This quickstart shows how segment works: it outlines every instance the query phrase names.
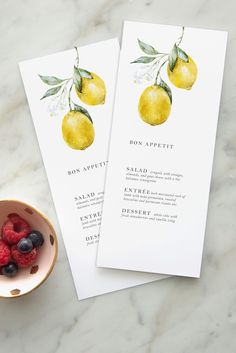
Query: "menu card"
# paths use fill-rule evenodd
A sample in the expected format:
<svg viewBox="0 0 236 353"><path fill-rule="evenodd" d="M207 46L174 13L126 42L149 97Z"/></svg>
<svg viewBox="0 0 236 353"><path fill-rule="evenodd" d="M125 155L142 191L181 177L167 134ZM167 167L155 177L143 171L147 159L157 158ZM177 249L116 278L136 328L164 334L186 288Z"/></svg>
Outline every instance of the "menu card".
<svg viewBox="0 0 236 353"><path fill-rule="evenodd" d="M81 299L159 279L164 277L149 274L126 272L122 271L96 268L96 255L102 211L104 181L107 162L108 147L119 53L119 45L117 39L112 39L94 44L19 63L32 116L60 224L78 296Z"/></svg>
<svg viewBox="0 0 236 353"><path fill-rule="evenodd" d="M109 163L106 180L103 213L97 261L99 267L113 268L194 277L200 277L200 272L208 203L215 140L224 64L227 36L226 32L220 31L132 22L125 22L118 75L109 157Z"/></svg>

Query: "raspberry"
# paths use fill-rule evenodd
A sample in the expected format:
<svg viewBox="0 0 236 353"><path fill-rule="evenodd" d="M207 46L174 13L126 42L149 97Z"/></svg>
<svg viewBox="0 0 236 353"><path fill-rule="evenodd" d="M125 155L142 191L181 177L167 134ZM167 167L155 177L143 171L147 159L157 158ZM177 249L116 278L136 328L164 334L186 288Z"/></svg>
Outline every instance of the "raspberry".
<svg viewBox="0 0 236 353"><path fill-rule="evenodd" d="M28 223L18 215L13 213L8 215L9 220L8 220L3 224L2 231L2 237L4 241L5 242L10 245L18 243L20 239L27 236L30 231L30 227Z"/></svg>
<svg viewBox="0 0 236 353"><path fill-rule="evenodd" d="M11 249L11 253L14 260L18 265L18 266L22 268L27 267L34 263L36 259L37 255L37 250L35 247L31 252L27 253L22 253L18 250L16 245L13 245Z"/></svg>
<svg viewBox="0 0 236 353"><path fill-rule="evenodd" d="M8 264L9 260L10 262L11 255L9 247L1 240L0 241L0 266L4 266L4 265Z"/></svg>

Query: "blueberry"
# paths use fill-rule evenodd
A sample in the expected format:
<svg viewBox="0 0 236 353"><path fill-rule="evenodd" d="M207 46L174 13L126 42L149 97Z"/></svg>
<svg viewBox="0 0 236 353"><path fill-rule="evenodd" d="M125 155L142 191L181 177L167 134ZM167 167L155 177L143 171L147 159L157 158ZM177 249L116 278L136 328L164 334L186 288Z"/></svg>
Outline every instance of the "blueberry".
<svg viewBox="0 0 236 353"><path fill-rule="evenodd" d="M29 233L28 238L29 239L32 241L34 247L38 247L43 245L44 241L44 240L43 236L41 232L36 230L34 230Z"/></svg>
<svg viewBox="0 0 236 353"><path fill-rule="evenodd" d="M6 265L2 267L2 274L8 277L12 277L16 276L16 275L18 271L18 267L16 263L12 262L11 262Z"/></svg>
<svg viewBox="0 0 236 353"><path fill-rule="evenodd" d="M31 252L31 251L33 248L33 244L31 240L32 239L27 238L23 238L18 242L17 247L17 249L22 253L27 253Z"/></svg>

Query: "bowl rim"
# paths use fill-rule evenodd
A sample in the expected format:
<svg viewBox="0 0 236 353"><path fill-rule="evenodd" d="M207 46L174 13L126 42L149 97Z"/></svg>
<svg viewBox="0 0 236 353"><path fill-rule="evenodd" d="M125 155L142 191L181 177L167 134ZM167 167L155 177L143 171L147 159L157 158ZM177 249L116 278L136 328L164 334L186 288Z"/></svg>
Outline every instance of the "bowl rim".
<svg viewBox="0 0 236 353"><path fill-rule="evenodd" d="M58 256L58 240L56 232L53 225L46 215L30 204L27 203L27 202L16 199L0 199L0 203L5 202L15 202L19 204L23 205L27 208L30 208L41 216L46 222L49 226L54 238L55 249L54 256L52 263L49 269L44 277L38 284L28 291L24 293L20 293L16 295L12 295L6 296L0 295L0 299L15 299L26 295L32 292L42 285L48 278L52 271L55 266L56 261Z"/></svg>

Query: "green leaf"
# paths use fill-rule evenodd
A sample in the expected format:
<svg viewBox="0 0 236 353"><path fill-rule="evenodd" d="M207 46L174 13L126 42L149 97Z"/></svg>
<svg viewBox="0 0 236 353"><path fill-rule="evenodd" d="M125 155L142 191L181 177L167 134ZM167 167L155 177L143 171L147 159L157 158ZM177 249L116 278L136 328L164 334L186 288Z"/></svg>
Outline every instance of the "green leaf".
<svg viewBox="0 0 236 353"><path fill-rule="evenodd" d="M141 50L145 53L149 55L157 55L158 53L155 48L150 45L145 43L138 39L138 43Z"/></svg>
<svg viewBox="0 0 236 353"><path fill-rule="evenodd" d="M78 105L73 102L74 107L74 111L75 110L87 116L88 118L91 122L92 123L93 123L92 119L90 115L86 109L81 106Z"/></svg>
<svg viewBox="0 0 236 353"><path fill-rule="evenodd" d="M45 76L39 75L39 76L42 81L48 85L56 85L60 84L65 81L65 80L57 78L58 77L50 76Z"/></svg>
<svg viewBox="0 0 236 353"><path fill-rule="evenodd" d="M170 53L168 59L169 63L169 67L172 72L176 64L178 57L178 50L176 44L175 44Z"/></svg>
<svg viewBox="0 0 236 353"><path fill-rule="evenodd" d="M81 94L82 90L82 79L79 68L78 69L75 65L74 67L74 71L73 80L76 88Z"/></svg>
<svg viewBox="0 0 236 353"><path fill-rule="evenodd" d="M81 68L79 68L79 70L81 77L91 79L93 78L90 72Z"/></svg>
<svg viewBox="0 0 236 353"><path fill-rule="evenodd" d="M167 82L164 82L161 78L159 85L161 87L165 90L168 95L170 99L171 104L172 102L172 93L170 87L165 83Z"/></svg>
<svg viewBox="0 0 236 353"><path fill-rule="evenodd" d="M184 61L185 62L189 62L189 59L187 54L182 49L178 47L177 49L178 53L178 57Z"/></svg>
<svg viewBox="0 0 236 353"><path fill-rule="evenodd" d="M54 87L46 91L46 92L40 100L41 100L47 97L54 95L60 91L61 87L62 86L56 86L58 87Z"/></svg>
<svg viewBox="0 0 236 353"><path fill-rule="evenodd" d="M151 62L156 59L154 58L156 57L151 57L143 56L141 57L140 57L132 62L131 61L131 65L133 63L141 63L146 64Z"/></svg>

